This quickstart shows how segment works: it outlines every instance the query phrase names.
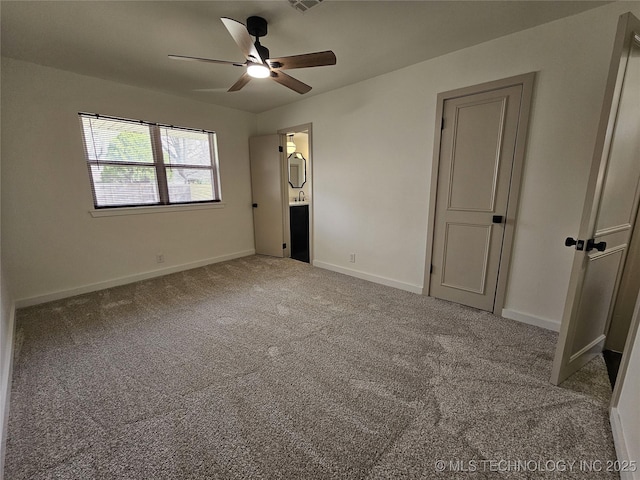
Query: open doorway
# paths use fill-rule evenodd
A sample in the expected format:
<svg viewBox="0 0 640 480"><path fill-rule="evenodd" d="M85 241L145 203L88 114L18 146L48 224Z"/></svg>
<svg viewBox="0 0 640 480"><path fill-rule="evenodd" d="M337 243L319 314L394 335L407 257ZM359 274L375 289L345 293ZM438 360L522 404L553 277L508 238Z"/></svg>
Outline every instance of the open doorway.
<svg viewBox="0 0 640 480"><path fill-rule="evenodd" d="M312 131L311 124L305 124L278 130L286 158L285 165L284 182L288 201L285 205L284 222L288 256L296 260L312 264L313 258L313 190Z"/></svg>

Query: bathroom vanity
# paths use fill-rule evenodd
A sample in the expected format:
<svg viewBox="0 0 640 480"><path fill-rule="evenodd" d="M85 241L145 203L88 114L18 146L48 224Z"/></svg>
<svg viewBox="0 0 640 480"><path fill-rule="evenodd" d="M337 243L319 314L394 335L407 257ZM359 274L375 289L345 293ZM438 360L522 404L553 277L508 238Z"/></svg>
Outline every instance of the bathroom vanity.
<svg viewBox="0 0 640 480"><path fill-rule="evenodd" d="M308 202L294 202L290 204L290 212L291 258L301 261L309 263L310 259L309 250L309 206Z"/></svg>

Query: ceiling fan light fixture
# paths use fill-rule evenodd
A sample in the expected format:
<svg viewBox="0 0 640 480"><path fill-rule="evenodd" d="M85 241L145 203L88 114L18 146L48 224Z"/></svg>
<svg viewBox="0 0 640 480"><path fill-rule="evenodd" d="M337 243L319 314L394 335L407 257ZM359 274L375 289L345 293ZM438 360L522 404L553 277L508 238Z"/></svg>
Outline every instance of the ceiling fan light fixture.
<svg viewBox="0 0 640 480"><path fill-rule="evenodd" d="M254 78L266 78L270 76L270 70L267 66L259 64L252 64L247 67L247 74Z"/></svg>

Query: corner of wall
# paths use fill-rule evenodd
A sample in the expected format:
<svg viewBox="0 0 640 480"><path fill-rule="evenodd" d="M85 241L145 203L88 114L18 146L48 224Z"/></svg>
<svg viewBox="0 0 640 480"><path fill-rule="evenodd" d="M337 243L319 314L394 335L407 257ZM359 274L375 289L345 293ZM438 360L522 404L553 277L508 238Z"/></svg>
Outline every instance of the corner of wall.
<svg viewBox="0 0 640 480"><path fill-rule="evenodd" d="M542 328L556 332L559 332L561 323L558 321L535 316L510 309L503 309L501 315L502 317Z"/></svg>

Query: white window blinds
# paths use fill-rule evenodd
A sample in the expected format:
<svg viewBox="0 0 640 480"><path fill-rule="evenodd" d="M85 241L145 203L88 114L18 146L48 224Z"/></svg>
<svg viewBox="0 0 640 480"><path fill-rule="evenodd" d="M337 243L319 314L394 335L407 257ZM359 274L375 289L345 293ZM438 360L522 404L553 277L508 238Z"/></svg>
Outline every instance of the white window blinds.
<svg viewBox="0 0 640 480"><path fill-rule="evenodd" d="M86 156L95 208L213 202L221 201L215 132L154 124L145 122L80 113Z"/></svg>

